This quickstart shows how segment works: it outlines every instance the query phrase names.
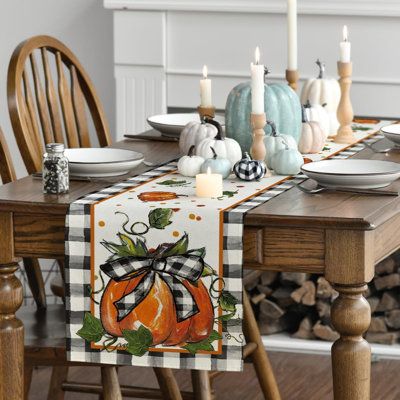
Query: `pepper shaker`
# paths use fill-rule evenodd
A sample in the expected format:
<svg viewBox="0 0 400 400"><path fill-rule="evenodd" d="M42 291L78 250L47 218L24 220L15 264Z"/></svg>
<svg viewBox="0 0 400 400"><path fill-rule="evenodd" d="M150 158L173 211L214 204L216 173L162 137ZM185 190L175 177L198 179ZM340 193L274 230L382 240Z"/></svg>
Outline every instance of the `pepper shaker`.
<svg viewBox="0 0 400 400"><path fill-rule="evenodd" d="M46 145L46 152L43 158L43 168L42 172L43 180L43 192L49 194L59 194L68 192L69 188L69 169L68 160L64 154L64 144L60 143L50 143Z"/></svg>

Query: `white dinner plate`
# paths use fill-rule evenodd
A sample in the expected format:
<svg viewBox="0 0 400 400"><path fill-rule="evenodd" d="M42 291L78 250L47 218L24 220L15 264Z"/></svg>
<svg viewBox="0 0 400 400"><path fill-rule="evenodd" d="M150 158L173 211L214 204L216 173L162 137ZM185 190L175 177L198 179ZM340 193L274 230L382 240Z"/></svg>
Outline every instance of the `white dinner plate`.
<svg viewBox="0 0 400 400"><path fill-rule="evenodd" d="M381 128L381 132L383 133L385 137L396 144L396 146L400 146L400 124L392 124Z"/></svg>
<svg viewBox="0 0 400 400"><path fill-rule="evenodd" d="M346 159L348 160L323 160L303 165L301 169L304 174L317 181L320 185L329 187L336 186L366 189L379 188L387 186L400 177L400 164L388 161L370 160Z"/></svg>
<svg viewBox="0 0 400 400"><path fill-rule="evenodd" d="M179 113L175 114L169 114L157 115L149 117L147 121L152 127L162 133L163 135L171 137L178 137L183 129L187 123L194 121L200 122L200 116L196 113ZM223 127L225 124L225 120L224 116L216 115L215 120L219 122Z"/></svg>
<svg viewBox="0 0 400 400"><path fill-rule="evenodd" d="M116 176L125 174L140 164L144 159L143 154L133 151L121 149L105 148L75 148L73 149L66 149L65 154L69 162L70 174L76 176L105 177Z"/></svg>

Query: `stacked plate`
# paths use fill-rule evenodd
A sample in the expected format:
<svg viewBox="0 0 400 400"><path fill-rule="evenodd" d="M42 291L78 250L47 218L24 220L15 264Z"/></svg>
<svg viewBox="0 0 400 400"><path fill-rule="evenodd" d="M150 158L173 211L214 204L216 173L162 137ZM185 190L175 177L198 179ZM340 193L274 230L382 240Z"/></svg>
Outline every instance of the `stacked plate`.
<svg viewBox="0 0 400 400"><path fill-rule="evenodd" d="M393 125L386 126L381 128L381 132L383 133L385 137L394 143L395 143L396 147L400 147L400 124L391 124Z"/></svg>
<svg viewBox="0 0 400 400"><path fill-rule="evenodd" d="M302 165L302 172L310 178L316 180L319 185L327 187L344 187L362 189L368 189L381 188L387 186L400 177L400 164L388 161L370 160L346 159L348 160L325 160Z"/></svg>
<svg viewBox="0 0 400 400"><path fill-rule="evenodd" d="M120 149L104 148L75 148L73 149L66 149L65 154L69 162L70 174L75 176L94 177L106 177L124 175L144 161L143 154L133 151Z"/></svg>
<svg viewBox="0 0 400 400"><path fill-rule="evenodd" d="M162 133L162 135L170 137L175 137L179 138L181 132L187 123L194 121L200 122L200 116L196 113L182 113L180 114L169 114L157 115L149 117L147 121L153 128ZM216 115L215 120L219 122L223 127L225 124L225 118L220 115Z"/></svg>

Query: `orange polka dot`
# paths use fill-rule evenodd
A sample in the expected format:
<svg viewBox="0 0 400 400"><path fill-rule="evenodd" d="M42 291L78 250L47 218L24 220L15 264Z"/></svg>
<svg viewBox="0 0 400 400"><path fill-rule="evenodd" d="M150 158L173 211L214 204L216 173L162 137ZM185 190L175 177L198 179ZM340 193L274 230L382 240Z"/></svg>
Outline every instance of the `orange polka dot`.
<svg viewBox="0 0 400 400"><path fill-rule="evenodd" d="M189 215L189 219L195 220L194 219L196 218L195 214L191 213Z"/></svg>
<svg viewBox="0 0 400 400"><path fill-rule="evenodd" d="M101 219L98 223L98 224L100 227L104 227L105 226L105 222L102 220Z"/></svg>
<svg viewBox="0 0 400 400"><path fill-rule="evenodd" d="M175 237L178 237L179 236L179 232L177 231L173 231L172 235Z"/></svg>
<svg viewBox="0 0 400 400"><path fill-rule="evenodd" d="M198 221L200 221L202 218L199 216L197 216L196 219Z"/></svg>

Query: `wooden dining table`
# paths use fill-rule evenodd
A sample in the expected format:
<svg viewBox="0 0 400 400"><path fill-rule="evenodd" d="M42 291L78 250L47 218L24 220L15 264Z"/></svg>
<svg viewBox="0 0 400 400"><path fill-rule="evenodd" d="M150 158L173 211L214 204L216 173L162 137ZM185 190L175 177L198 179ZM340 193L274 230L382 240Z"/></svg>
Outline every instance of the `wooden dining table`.
<svg viewBox="0 0 400 400"><path fill-rule="evenodd" d="M332 346L332 363L334 394L335 400L366 400L370 398L371 353L369 344L362 338L371 320L370 306L362 295L374 275L374 265L400 247L400 197L361 195L349 193L329 192L313 195L306 194L294 187L247 213L245 218L244 241L245 268L267 271L304 272L324 275L339 293L333 304L331 312L332 323L341 336ZM15 315L23 300L22 286L15 274L20 257L32 257L54 259L64 258L65 218L69 205L80 197L116 182L118 178L94 179L90 181L70 181L70 193L62 195L43 195L41 181L29 176L0 187L0 400L22 400L23 374L24 332L23 324ZM143 153L147 161L158 163L178 158L179 150L176 142L139 141L128 139L115 143L114 147L135 150ZM387 160L400 162L400 152L393 151L383 155L366 149L354 155L355 158ZM131 173L138 174L152 168L143 164ZM390 143L384 139L376 143L376 147L386 148ZM394 190L400 189L400 179L389 187ZM312 185L311 180L303 185ZM318 383L303 382L308 385Z"/></svg>

